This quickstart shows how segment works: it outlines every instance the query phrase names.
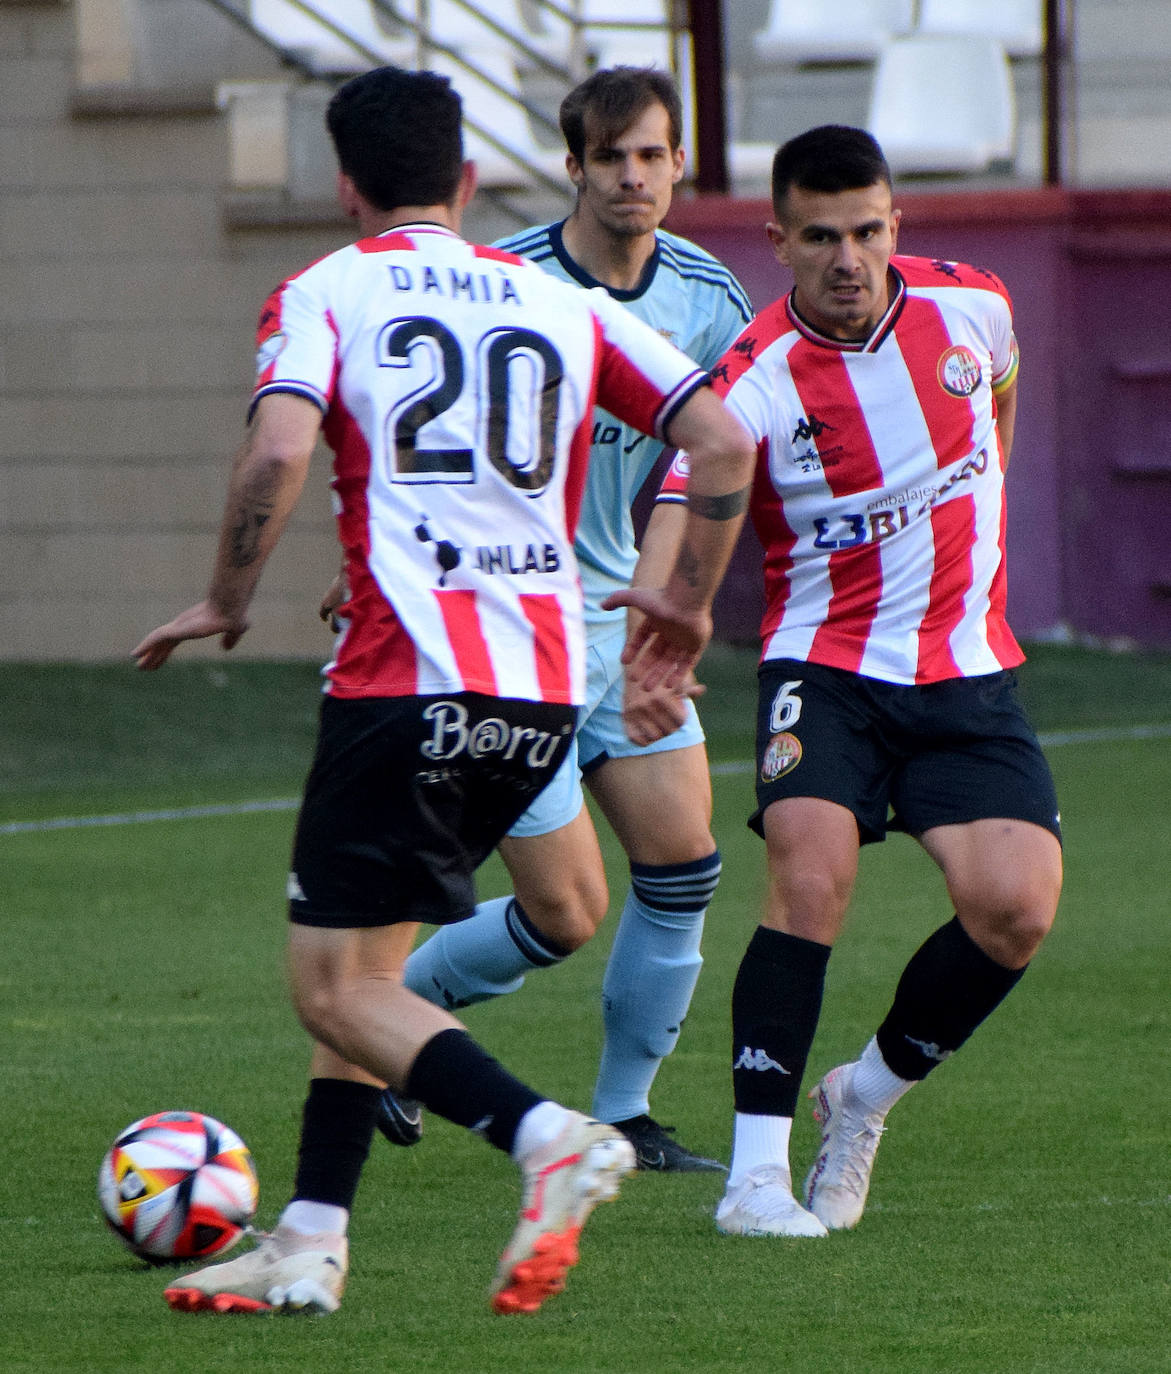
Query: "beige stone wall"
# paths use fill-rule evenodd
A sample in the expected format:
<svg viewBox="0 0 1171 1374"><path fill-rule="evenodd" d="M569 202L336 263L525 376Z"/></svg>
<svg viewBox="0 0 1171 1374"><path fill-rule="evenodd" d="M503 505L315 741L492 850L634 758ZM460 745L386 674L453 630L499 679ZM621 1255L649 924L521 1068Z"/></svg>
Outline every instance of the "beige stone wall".
<svg viewBox="0 0 1171 1374"><path fill-rule="evenodd" d="M203 595L227 469L241 435L252 372L254 325L262 299L285 275L346 241L341 222L300 230L226 230L221 209L229 162L227 118L210 103L195 113L159 109L81 116L76 82L78 14L71 3L0 0L0 655L14 659L99 659L125 656L145 631ZM313 611L336 567L336 549L328 501L328 460L322 452L290 531L267 568L244 649L255 656L325 655L329 642ZM105 74L119 72L116 53L104 52Z"/></svg>

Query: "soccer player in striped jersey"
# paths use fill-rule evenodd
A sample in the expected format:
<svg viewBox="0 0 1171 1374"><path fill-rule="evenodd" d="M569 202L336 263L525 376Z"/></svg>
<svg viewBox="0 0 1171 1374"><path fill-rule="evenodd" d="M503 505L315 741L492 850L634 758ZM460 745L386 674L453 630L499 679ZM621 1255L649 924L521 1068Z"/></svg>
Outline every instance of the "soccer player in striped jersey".
<svg viewBox="0 0 1171 1374"><path fill-rule="evenodd" d="M717 388L759 445L752 513L765 550L766 593L757 731L757 810L750 823L766 842L769 884L766 913L742 960L733 994L734 1147L731 1170L716 1224L729 1233L817 1236L860 1220L885 1116L900 1096L954 1052L1012 989L1053 922L1061 884L1061 847L1054 782L1016 696L1013 670L1024 658L1005 620L1005 472L1013 437L1018 359L1009 295L995 275L963 264L899 256L889 170L877 143L863 130L826 125L789 141L774 159L771 243L795 281L791 293L761 312L717 367ZM911 833L942 871L955 915L926 940L904 969L889 1012L856 1061L830 1070L811 1094L824 1138L798 1204L789 1183L789 1132L820 1008L827 963L851 898L861 844L880 841L891 827ZM682 456L666 480L645 541L649 550L684 508L671 504L687 463Z"/></svg>
<svg viewBox="0 0 1171 1374"><path fill-rule="evenodd" d="M594 1114L627 1133L645 1170L723 1170L723 1164L687 1149L649 1114L649 1092L661 1060L674 1048L700 971L702 925L721 867L711 828L711 792L704 738L689 692L644 691L626 681L619 662L627 616L601 606L606 595L630 584L638 559L630 507L663 449L659 443L600 408L594 418L591 464L575 544L584 589L590 667L587 705L580 720L575 754L499 847L515 884L515 895L480 904L471 921L445 928L410 956L407 983L422 995L461 1006L517 989L529 971L556 963L589 939L605 915L608 900L600 854L582 792L581 774L630 860L630 880L602 987L605 1038L593 1101ZM669 74L651 69L622 67L597 72L567 95L559 114L578 203L568 219L517 234L495 245L530 258L553 276L583 288L601 288L704 366L713 365L751 317L748 299L731 272L702 249L659 228L684 165L679 94ZM391 1139L406 1144L418 1139L419 1114L390 1093L385 1100L384 1128ZM659 574L644 564L643 578Z"/></svg>
<svg viewBox="0 0 1171 1374"><path fill-rule="evenodd" d="M257 581L301 492L319 432L334 452L334 487L349 593L296 832L289 884L288 966L296 1012L315 1041L292 1200L256 1250L173 1280L164 1295L178 1311L336 1310L347 1274L347 1225L385 1084L393 1085L512 1156L520 1168L524 1196L516 1228L498 1267L492 1302L498 1313L531 1311L562 1288L585 1219L634 1165L634 1149L620 1132L540 1096L488 1055L452 1015L405 988L401 974L420 922L461 921L474 910L473 871L552 776L568 750L585 687L585 638L572 535L588 463L595 396L630 421L679 444L694 438L709 453L650 658L672 676L694 665L710 631L710 601L746 506L753 447L710 390L705 371L607 298L572 290L518 256L464 242L457 230L476 181L474 164L462 161L460 100L444 76L379 67L349 81L333 95L326 118L339 160L338 196L362 237L284 282L261 312L257 377L246 438L233 469L207 598L148 635L134 652L142 669L157 670L184 641L218 635L226 649L240 641Z"/></svg>

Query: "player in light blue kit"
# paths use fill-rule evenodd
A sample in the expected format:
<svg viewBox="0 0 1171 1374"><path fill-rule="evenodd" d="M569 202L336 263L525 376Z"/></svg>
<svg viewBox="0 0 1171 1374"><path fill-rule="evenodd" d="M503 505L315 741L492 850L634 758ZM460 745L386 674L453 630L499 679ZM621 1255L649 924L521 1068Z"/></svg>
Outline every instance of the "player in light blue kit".
<svg viewBox="0 0 1171 1374"><path fill-rule="evenodd" d="M590 938L605 915L608 897L600 850L582 793L582 775L630 860L631 880L603 983L605 1040L592 1108L595 1115L629 1135L643 1169L722 1169L720 1162L687 1151L649 1115L648 1093L661 1061L674 1047L699 974L701 927L721 869L710 827L711 789L703 733L688 693L641 692L625 682L619 660L626 634L626 611L602 611L602 598L631 584L638 559L630 507L662 450L659 444L598 410L576 545L586 602L589 681L574 754L500 846L517 895L482 903L466 922L444 927L409 956L406 985L428 999L456 1008L516 990L529 970L557 963ZM704 366L713 366L751 318L750 302L732 274L704 250L659 228L683 169L680 98L669 74L650 69L623 67L597 72L567 95L559 114L578 204L568 219L511 236L496 245L534 260L549 272L586 288L602 287ZM380 1125L395 1143L413 1144L422 1129L417 1105L386 1093ZM642 565L637 580L657 586L660 570Z"/></svg>

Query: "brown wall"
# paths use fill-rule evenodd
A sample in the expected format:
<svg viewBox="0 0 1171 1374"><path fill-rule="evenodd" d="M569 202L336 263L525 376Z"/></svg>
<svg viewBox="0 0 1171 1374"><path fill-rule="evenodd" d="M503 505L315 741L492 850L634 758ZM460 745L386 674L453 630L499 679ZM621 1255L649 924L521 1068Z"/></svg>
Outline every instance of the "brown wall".
<svg viewBox="0 0 1171 1374"><path fill-rule="evenodd" d="M305 231L227 231L220 208L228 163L226 120L210 104L195 113L117 107L108 115L77 115L75 17L72 4L0 2L0 655L15 659L104 658L125 656L145 631L203 594L228 462L242 434L253 369L253 335L260 303L283 276L344 242L347 230L340 222ZM297 516L266 574L246 644L254 655L324 654L329 646L312 610L336 568L325 461L319 461Z"/></svg>

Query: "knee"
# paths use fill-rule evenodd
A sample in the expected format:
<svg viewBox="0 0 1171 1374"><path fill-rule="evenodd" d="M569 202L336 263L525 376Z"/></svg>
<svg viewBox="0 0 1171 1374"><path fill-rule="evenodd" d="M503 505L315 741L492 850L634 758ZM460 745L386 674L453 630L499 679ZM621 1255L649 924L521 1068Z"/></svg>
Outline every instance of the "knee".
<svg viewBox="0 0 1171 1374"><path fill-rule="evenodd" d="M857 821L849 809L816 798L790 798L769 805L763 814L763 830L766 843L769 883L765 926L817 943L832 946L841 930L857 873L859 841Z"/></svg>
<svg viewBox="0 0 1171 1374"><path fill-rule="evenodd" d="M1008 969L1022 969L1033 957L1052 925L1052 915L1046 916L1038 911L974 912L970 911L959 913L961 922L973 940L993 961Z"/></svg>
<svg viewBox="0 0 1171 1374"><path fill-rule="evenodd" d="M812 864L797 867L788 862L770 865L768 912L764 923L792 935L818 943L832 945L841 929L852 891L852 875L838 874L828 867Z"/></svg>
<svg viewBox="0 0 1171 1374"><path fill-rule="evenodd" d="M1021 968L1031 960L1050 931L1054 922L1060 890L1060 874L1033 873L1016 882L986 886L972 893L960 894L956 904L957 914L968 933L990 958L1008 969Z"/></svg>
<svg viewBox="0 0 1171 1374"><path fill-rule="evenodd" d="M999 963L1008 968L1021 968L1030 961L1051 929L1055 911L1031 908L1013 911L992 934L993 948L986 951Z"/></svg>
<svg viewBox="0 0 1171 1374"><path fill-rule="evenodd" d="M558 890L526 894L518 891L517 895L527 917L544 936L568 953L575 951L590 940L604 919L608 906L609 896L604 874L581 874Z"/></svg>
<svg viewBox="0 0 1171 1374"><path fill-rule="evenodd" d="M294 1009L303 1028L316 1040L334 1049L337 1037L339 997L334 983L328 979L299 977L294 973L291 985L291 992Z"/></svg>

